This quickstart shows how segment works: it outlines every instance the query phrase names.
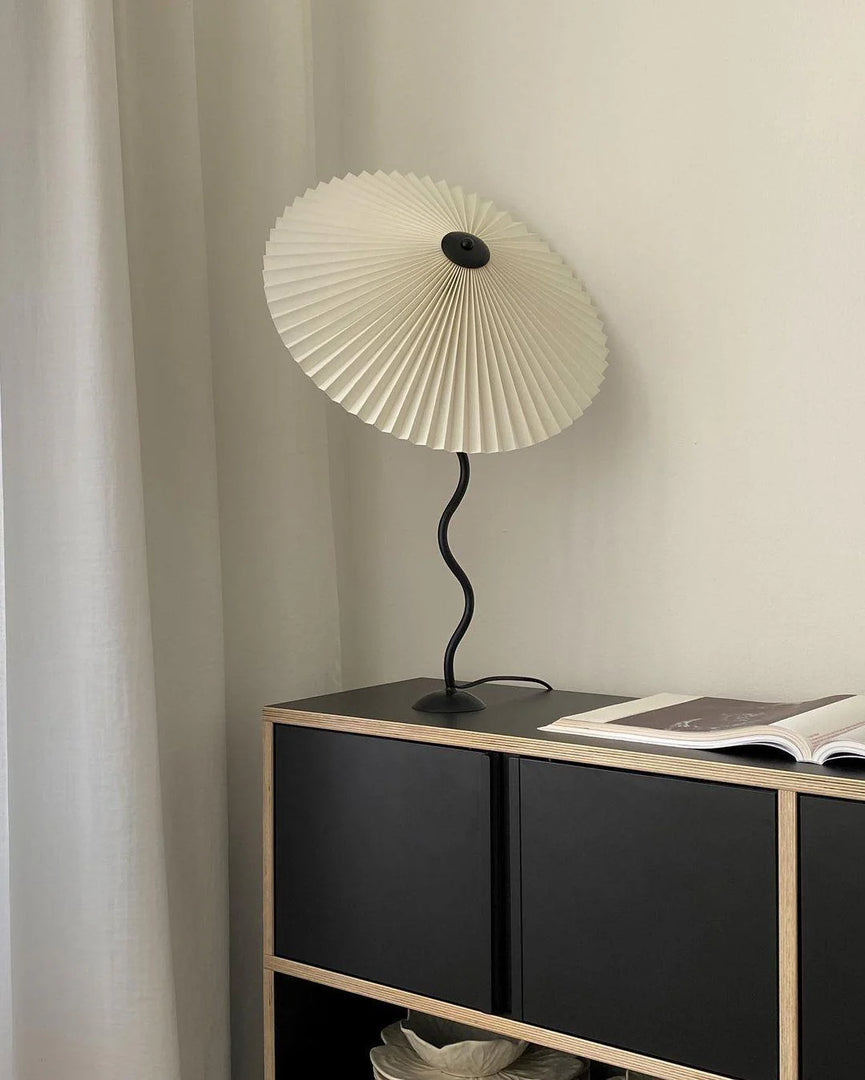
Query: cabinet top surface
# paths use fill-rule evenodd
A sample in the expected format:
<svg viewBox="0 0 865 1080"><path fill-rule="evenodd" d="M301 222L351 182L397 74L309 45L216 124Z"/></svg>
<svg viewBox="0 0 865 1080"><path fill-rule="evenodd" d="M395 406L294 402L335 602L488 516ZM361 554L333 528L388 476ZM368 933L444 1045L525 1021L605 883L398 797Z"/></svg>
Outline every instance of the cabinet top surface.
<svg viewBox="0 0 865 1080"><path fill-rule="evenodd" d="M267 707L263 714L264 721L530 756L814 794L865 800L865 764L847 761L827 767L796 763L780 752L750 749L719 752L696 751L640 744L626 744L537 730L563 716L629 700L625 697L489 683L473 690L488 707L483 711L450 716L416 712L411 705L424 694L441 686L436 680L419 678L287 702Z"/></svg>

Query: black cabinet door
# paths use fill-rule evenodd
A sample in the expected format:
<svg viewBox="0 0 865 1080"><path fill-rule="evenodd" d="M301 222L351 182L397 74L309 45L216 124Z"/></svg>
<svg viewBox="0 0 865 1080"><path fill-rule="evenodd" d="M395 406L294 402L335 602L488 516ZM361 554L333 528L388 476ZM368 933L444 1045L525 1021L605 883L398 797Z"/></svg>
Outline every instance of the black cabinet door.
<svg viewBox="0 0 865 1080"><path fill-rule="evenodd" d="M488 1011L491 1007L491 766L486 753L365 736L274 725L274 949L279 956Z"/></svg>
<svg viewBox="0 0 865 1080"><path fill-rule="evenodd" d="M836 1077L861 1076L865 1065L865 927L862 916L865 911L865 804L804 795L800 798L801 986L802 1080L829 1080Z"/></svg>
<svg viewBox="0 0 865 1080"><path fill-rule="evenodd" d="M773 793L724 785L549 762L521 762L521 858L523 950L523 1017L528 1022L741 1080L774 1080L778 1074L778 980L776 848L776 801Z"/></svg>

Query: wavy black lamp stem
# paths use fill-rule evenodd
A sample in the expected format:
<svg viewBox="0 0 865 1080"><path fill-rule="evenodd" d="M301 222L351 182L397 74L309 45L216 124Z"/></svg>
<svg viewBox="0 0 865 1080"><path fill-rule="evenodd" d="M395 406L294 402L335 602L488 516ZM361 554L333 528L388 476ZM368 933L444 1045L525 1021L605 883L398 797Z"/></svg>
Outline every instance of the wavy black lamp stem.
<svg viewBox="0 0 865 1080"><path fill-rule="evenodd" d="M464 606L462 615L446 646L443 663L444 689L424 696L412 706L418 711L441 713L455 713L479 711L486 707L478 697L468 692L468 688L483 683L504 680L535 683L550 691L552 687L543 680L531 677L503 675L486 677L468 682L457 683L454 674L455 654L471 623L475 604L474 591L467 575L450 548L448 532L451 520L466 494L470 478L470 465L468 453L458 452L459 478L454 492L441 515L437 532L439 549L446 564L461 585L464 598Z"/></svg>
<svg viewBox="0 0 865 1080"><path fill-rule="evenodd" d="M454 673L454 660L457 648L468 629L474 613L474 592L469 578L453 554L449 544L448 530L451 519L459 506L467 490L470 478L470 466L468 454L460 452L458 455L460 471L458 483L453 495L444 510L439 522L437 534L439 548L445 563L460 583L464 597L464 610L459 622L447 644L444 655L443 669L446 689L452 693L456 688Z"/></svg>

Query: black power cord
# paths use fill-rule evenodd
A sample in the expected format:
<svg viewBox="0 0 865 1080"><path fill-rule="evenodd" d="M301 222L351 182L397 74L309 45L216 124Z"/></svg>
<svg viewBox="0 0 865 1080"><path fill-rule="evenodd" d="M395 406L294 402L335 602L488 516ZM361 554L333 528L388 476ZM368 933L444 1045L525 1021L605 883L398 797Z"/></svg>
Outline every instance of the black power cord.
<svg viewBox="0 0 865 1080"><path fill-rule="evenodd" d="M486 683L506 681L537 684L542 687L547 691L552 691L554 688L547 682L539 678L511 675L493 675L466 682L456 682L456 687L460 689L468 689Z"/></svg>

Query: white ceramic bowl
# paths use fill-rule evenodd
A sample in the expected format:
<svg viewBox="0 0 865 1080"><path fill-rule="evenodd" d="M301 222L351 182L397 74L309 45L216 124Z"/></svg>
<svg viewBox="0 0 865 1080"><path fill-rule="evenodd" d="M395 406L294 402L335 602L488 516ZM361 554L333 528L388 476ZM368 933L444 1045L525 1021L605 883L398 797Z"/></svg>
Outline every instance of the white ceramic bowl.
<svg viewBox="0 0 865 1080"><path fill-rule="evenodd" d="M494 1035L487 1031L421 1013L412 1012L400 1025L407 1042L422 1061L440 1071L456 1077L482 1077L493 1076L505 1069L524 1053L528 1045L525 1041Z"/></svg>
<svg viewBox="0 0 865 1080"><path fill-rule="evenodd" d="M573 1080L586 1077L586 1065L581 1059L539 1046L530 1048L514 1062L489 1080ZM454 1080L454 1074L445 1072L424 1062L406 1042L394 1040L386 1045L375 1047L369 1052L375 1080Z"/></svg>

